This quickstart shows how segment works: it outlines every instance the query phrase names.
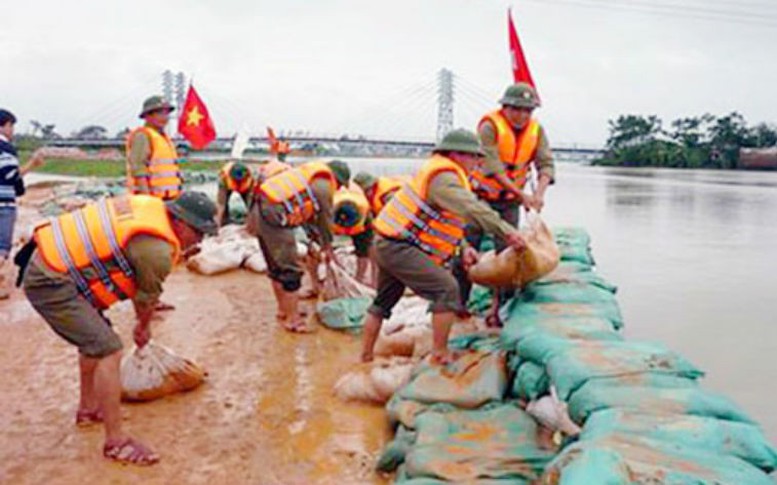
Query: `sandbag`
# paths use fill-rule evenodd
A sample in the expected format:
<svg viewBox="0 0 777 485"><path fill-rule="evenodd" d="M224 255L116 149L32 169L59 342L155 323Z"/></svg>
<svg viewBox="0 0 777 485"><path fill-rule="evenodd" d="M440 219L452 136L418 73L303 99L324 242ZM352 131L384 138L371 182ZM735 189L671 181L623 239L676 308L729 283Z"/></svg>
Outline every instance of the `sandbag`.
<svg viewBox="0 0 777 485"><path fill-rule="evenodd" d="M574 319L585 317L601 318L610 321L614 329L618 330L623 327L623 318L618 304L616 300L590 303L536 303L523 301L519 298L514 298L504 307L507 315L505 326L513 320L520 322L526 320L530 321L534 320L567 318Z"/></svg>
<svg viewBox="0 0 777 485"><path fill-rule="evenodd" d="M588 284L613 293L617 292L617 286L609 282L595 271L584 265L572 262L562 261L555 270L532 283L533 286L546 285L553 285L561 283L572 284Z"/></svg>
<svg viewBox="0 0 777 485"><path fill-rule="evenodd" d="M178 356L169 349L154 342L150 342L142 348L136 348L124 356L121 363L120 372L122 388L122 399L126 401L149 401L169 395L194 389L204 382L206 373L201 367L189 360Z"/></svg>
<svg viewBox="0 0 777 485"><path fill-rule="evenodd" d="M363 326L363 321L367 310L372 302L372 297L358 297L356 298L339 298L327 301L321 301L317 303L316 310L319 320L326 327L337 330L360 330Z"/></svg>
<svg viewBox="0 0 777 485"><path fill-rule="evenodd" d="M625 409L610 409L597 412L590 416L586 423L584 432L580 436L580 440L590 440L614 434L625 434L645 437L656 440L680 444L688 448L704 450L737 457L770 473L777 465L777 450L768 442L760 429L756 426L751 424L685 414L642 412Z"/></svg>
<svg viewBox="0 0 777 485"><path fill-rule="evenodd" d="M557 389L561 399L567 400L572 393L590 379L645 373L664 374L693 379L701 378L705 374L680 355L659 344L614 341L596 342L578 341L576 345L563 352L550 355L546 362L546 368L550 381Z"/></svg>
<svg viewBox="0 0 777 485"><path fill-rule="evenodd" d="M218 235L204 239L200 245L200 252L189 259L186 264L189 270L205 275L213 275L240 268L250 259L255 258L251 265L259 269L263 266L266 271L266 266L257 239L250 234L245 226L241 226L229 224L220 228Z"/></svg>
<svg viewBox="0 0 777 485"><path fill-rule="evenodd" d="M374 349L374 354L380 356L394 356L415 357L420 358L425 356L431 352L432 348L432 331L430 327L426 326L402 326L394 328L390 333L382 331L379 336Z"/></svg>
<svg viewBox="0 0 777 485"><path fill-rule="evenodd" d="M376 404L385 404L398 388L405 384L408 380L414 364L409 358L394 357L386 360L379 360L368 364L364 364L342 376L336 383L334 387L334 393L340 399L346 401L357 401Z"/></svg>
<svg viewBox="0 0 777 485"><path fill-rule="evenodd" d="M346 268L334 262L332 262L326 272L326 277L324 278L321 295L321 301L328 301L343 298L375 297L375 290L357 280L349 272Z"/></svg>
<svg viewBox="0 0 777 485"><path fill-rule="evenodd" d="M546 465L555 453L542 449L536 441L537 427L532 417L511 403L474 411L461 411L443 414L430 412L419 416L416 421L417 434L413 448L406 454L404 472L407 478L431 478L457 483L482 483L486 480L514 480L510 483L525 483L538 479Z"/></svg>
<svg viewBox="0 0 777 485"><path fill-rule="evenodd" d="M541 483L546 485L611 484L666 484L679 485L724 484L773 485L773 481L763 471L736 457L637 436L611 435L595 439L577 442L567 448L551 462L543 475Z"/></svg>
<svg viewBox="0 0 777 485"><path fill-rule="evenodd" d="M570 415L574 421L580 424L584 423L592 413L611 408L620 408L649 413L664 413L687 414L748 423L753 423L752 419L738 406L725 396L701 389L691 380L679 378L656 380L656 376L651 376L649 385L630 384L623 380L599 379L590 380L573 393L568 402ZM655 387L660 384L667 387Z"/></svg>
<svg viewBox="0 0 777 485"><path fill-rule="evenodd" d="M578 263L590 269L595 263L590 249L591 239L587 232L583 228L554 228L553 232L555 241L559 250L561 261Z"/></svg>
<svg viewBox="0 0 777 485"><path fill-rule="evenodd" d="M525 250L519 252L512 248L508 248L498 254L490 251L483 255L480 260L468 271L469 277L474 283L492 287L521 287L553 271L559 262L559 252L550 230L539 217L532 217L529 222L527 228L520 230L527 243Z"/></svg>
<svg viewBox="0 0 777 485"><path fill-rule="evenodd" d="M538 365L532 362L524 362L518 366L514 376L511 388L511 396L520 399L527 401L535 400L549 393L550 384L548 376L543 366Z"/></svg>
<svg viewBox="0 0 777 485"><path fill-rule="evenodd" d="M503 400L507 386L507 373L504 352L489 352L467 351L452 363L446 366L433 365L424 360L414 368L409 382L397 391L387 405L389 416L393 423L399 422L409 428L413 428L415 416L429 408L476 409L490 402Z"/></svg>
<svg viewBox="0 0 777 485"><path fill-rule="evenodd" d="M602 318L594 317L581 317L579 318L545 318L532 320L528 319L508 319L501 334L502 342L506 348L513 349L520 340L531 336L540 334L563 339L576 340L604 341L623 340L622 335L616 331L610 321Z"/></svg>

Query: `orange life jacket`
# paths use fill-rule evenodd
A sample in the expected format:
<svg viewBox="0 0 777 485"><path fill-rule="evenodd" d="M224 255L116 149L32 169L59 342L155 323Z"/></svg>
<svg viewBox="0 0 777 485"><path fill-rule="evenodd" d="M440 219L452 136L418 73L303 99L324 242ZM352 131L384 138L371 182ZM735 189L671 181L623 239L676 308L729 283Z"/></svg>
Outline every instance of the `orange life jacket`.
<svg viewBox="0 0 777 485"><path fill-rule="evenodd" d="M489 123L495 126L499 160L504 164L506 176L520 188L523 188L526 182L531 161L535 158L539 141L540 124L532 118L524 129L517 135L510 124L498 109L482 118L480 124ZM471 180L473 189L480 198L488 201L507 200L513 200L516 196L504 188L495 177L485 175L481 168L477 168L471 172Z"/></svg>
<svg viewBox="0 0 777 485"><path fill-rule="evenodd" d="M373 214L377 215L396 192L402 187L403 183L408 183L411 179L410 177L398 176L400 177L378 177L376 186L373 193L370 203L373 213Z"/></svg>
<svg viewBox="0 0 777 485"><path fill-rule="evenodd" d="M344 187L337 191L334 196L333 207L333 213L336 213L341 206L349 204L353 206L358 213L359 218L355 225L347 227L341 225L334 221L332 225L332 229L334 233L340 235L353 236L364 233L368 228L367 221L370 211L370 205L364 193L361 188L354 184L348 188Z"/></svg>
<svg viewBox="0 0 777 485"><path fill-rule="evenodd" d="M219 177L221 181L228 190L243 195L250 192L254 186L255 181L253 175L249 169L246 177L238 183L231 175L231 172L234 162L228 162L219 170Z"/></svg>
<svg viewBox="0 0 777 485"><path fill-rule="evenodd" d="M134 270L126 258L125 251L132 238L139 235L149 235L169 242L174 248L174 263L178 259L180 252L180 243L172 228L164 202L160 199L149 195L136 195L103 199L72 212L61 215L48 221L35 229L34 234L38 252L47 266L57 272L70 275L82 295L99 309L106 309L117 301L135 297L136 287Z"/></svg>
<svg viewBox="0 0 777 485"><path fill-rule="evenodd" d="M270 160L263 164L259 168L259 174L260 182L262 182L282 172L291 168L291 165L274 159L270 159ZM258 193L258 184L255 189Z"/></svg>
<svg viewBox="0 0 777 485"><path fill-rule="evenodd" d="M454 255L464 237L465 220L459 215L428 204L428 191L434 177L444 172L454 173L464 188L471 190L466 172L453 161L440 155L435 155L426 162L412 180L397 191L379 214L373 224L376 232L386 238L407 241L423 250L437 263L442 265Z"/></svg>
<svg viewBox="0 0 777 485"><path fill-rule="evenodd" d="M259 186L259 195L265 197L270 203L283 205L285 212L285 220L280 224L285 227L294 227L299 226L313 219L320 209L320 205L312 189L313 182L317 179L324 179L330 184L332 194L336 190L337 184L335 176L331 169L323 162L309 162L297 167L286 170L269 178Z"/></svg>
<svg viewBox="0 0 777 485"><path fill-rule="evenodd" d="M128 191L133 194L139 193L137 187L141 184L139 179L146 179L149 189L149 194L165 200L171 200L177 198L181 193L183 181L179 165L179 158L172 140L166 135L153 128L144 126L132 131L127 139L126 151L129 158L131 140L138 133L143 133L148 138L151 145L151 158L146 162L147 176L135 176L129 163L127 163L127 181Z"/></svg>

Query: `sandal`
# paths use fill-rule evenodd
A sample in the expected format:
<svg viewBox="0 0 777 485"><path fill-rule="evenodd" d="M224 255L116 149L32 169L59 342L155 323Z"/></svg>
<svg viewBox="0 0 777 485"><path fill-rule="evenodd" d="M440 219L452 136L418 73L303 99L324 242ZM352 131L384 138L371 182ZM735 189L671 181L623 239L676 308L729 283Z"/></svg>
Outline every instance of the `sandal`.
<svg viewBox="0 0 777 485"><path fill-rule="evenodd" d="M104 458L124 464L131 464L141 466L147 466L155 464L159 461L159 456L144 445L137 441L131 438L127 438L114 444L105 443L103 450Z"/></svg>
<svg viewBox="0 0 777 485"><path fill-rule="evenodd" d="M77 427L86 427L103 422L103 415L101 410L91 410L79 409L76 414L75 423Z"/></svg>
<svg viewBox="0 0 777 485"><path fill-rule="evenodd" d="M285 330L292 333L305 334L314 332L304 321L299 321L294 322L287 322L282 325Z"/></svg>

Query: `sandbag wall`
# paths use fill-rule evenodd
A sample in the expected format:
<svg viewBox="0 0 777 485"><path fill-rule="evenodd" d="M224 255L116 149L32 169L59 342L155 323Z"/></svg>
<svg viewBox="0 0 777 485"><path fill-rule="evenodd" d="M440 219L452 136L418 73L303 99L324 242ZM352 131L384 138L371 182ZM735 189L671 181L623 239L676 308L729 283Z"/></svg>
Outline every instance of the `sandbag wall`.
<svg viewBox="0 0 777 485"><path fill-rule="evenodd" d="M387 405L388 414L397 436L386 448L377 466L380 471L397 471L396 483L425 484L452 482L578 484L685 483L774 484L768 475L777 465L777 452L745 412L725 397L705 390L698 384L704 373L680 355L659 344L626 341L619 331L624 324L615 296L616 289L594 271L588 234L582 229L564 228L553 231L563 259L557 271L523 289L509 304L505 326L499 337L471 336L453 340L450 346L463 350L463 357L444 369L422 364L414 369L410 382L398 391ZM578 437L567 437L558 450L548 451L537 444L537 423L524 411L525 405L548 395L552 388L559 399L567 403L570 418L583 429Z"/></svg>

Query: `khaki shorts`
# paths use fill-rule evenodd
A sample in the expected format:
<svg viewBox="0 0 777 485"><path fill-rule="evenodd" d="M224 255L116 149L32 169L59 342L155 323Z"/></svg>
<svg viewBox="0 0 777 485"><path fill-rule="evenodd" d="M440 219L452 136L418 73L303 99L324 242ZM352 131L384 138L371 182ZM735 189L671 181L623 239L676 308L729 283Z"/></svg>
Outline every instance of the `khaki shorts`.
<svg viewBox="0 0 777 485"><path fill-rule="evenodd" d="M109 320L78 292L76 285L68 276L56 274L49 270L36 253L30 262L24 278L24 291L33 307L59 336L77 347L82 355L93 358L103 358L122 349L122 341L112 328Z"/></svg>
<svg viewBox="0 0 777 485"><path fill-rule="evenodd" d="M377 294L368 312L386 319L390 317L392 309L404 294L406 287L430 302L431 313L457 312L462 309L459 298L459 289L457 281L448 269L435 263L424 251L407 242L388 239L376 235L375 244L376 262L379 268Z"/></svg>

